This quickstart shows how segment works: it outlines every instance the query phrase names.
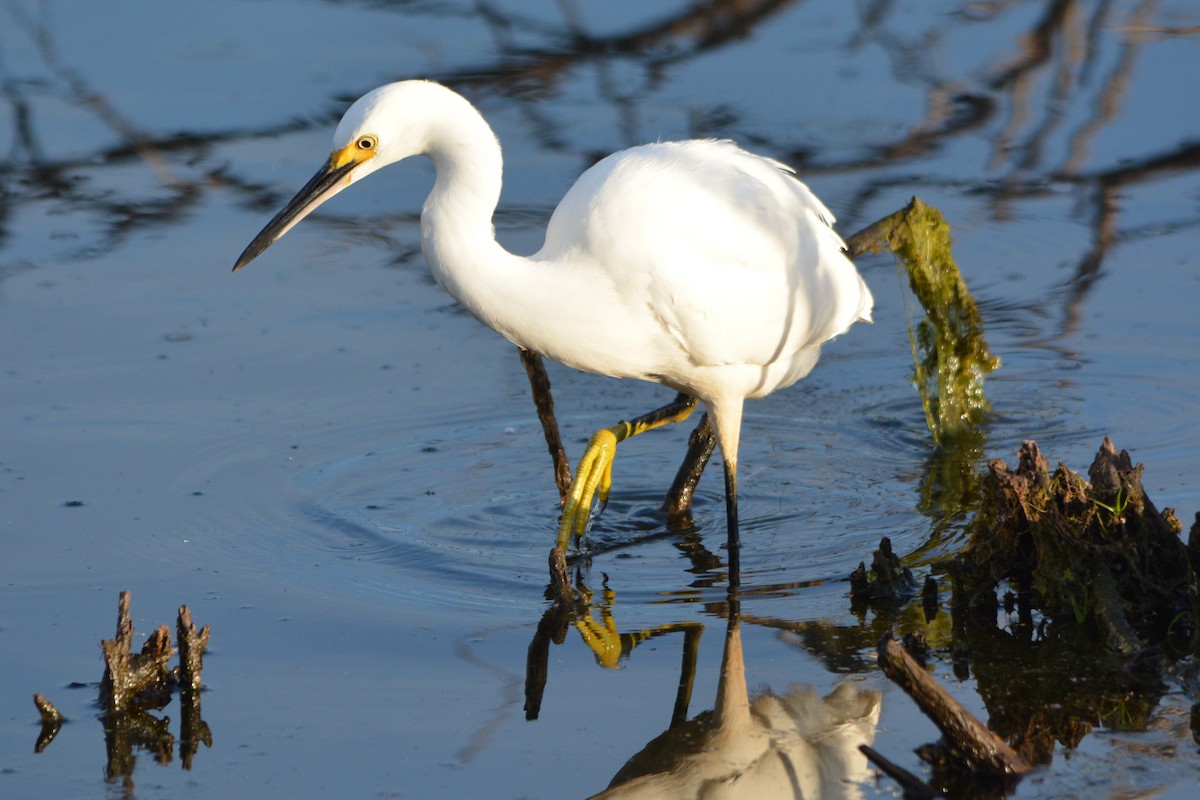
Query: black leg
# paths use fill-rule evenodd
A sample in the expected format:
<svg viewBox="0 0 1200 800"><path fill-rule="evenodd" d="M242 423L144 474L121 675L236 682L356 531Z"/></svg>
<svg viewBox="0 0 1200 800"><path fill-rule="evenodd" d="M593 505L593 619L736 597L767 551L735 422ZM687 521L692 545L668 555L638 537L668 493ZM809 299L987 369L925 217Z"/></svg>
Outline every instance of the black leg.
<svg viewBox="0 0 1200 800"><path fill-rule="evenodd" d="M560 500L564 500L571 484L571 469L564 449L554 413L554 406L549 379L541 355L518 347L520 356L530 382L532 394L549 452L553 460L556 484L560 494Z"/></svg>
<svg viewBox="0 0 1200 800"><path fill-rule="evenodd" d="M736 463L726 460L724 464L727 520L727 564L729 572L729 587L731 602L735 599L740 585L740 539L737 500L737 486Z"/></svg>
<svg viewBox="0 0 1200 800"><path fill-rule="evenodd" d="M695 490L702 473L716 446L716 436L708 414L704 413L697 428L690 435L687 453L677 472L673 482L664 499L661 510L670 520L677 520L683 517L691 507Z"/></svg>

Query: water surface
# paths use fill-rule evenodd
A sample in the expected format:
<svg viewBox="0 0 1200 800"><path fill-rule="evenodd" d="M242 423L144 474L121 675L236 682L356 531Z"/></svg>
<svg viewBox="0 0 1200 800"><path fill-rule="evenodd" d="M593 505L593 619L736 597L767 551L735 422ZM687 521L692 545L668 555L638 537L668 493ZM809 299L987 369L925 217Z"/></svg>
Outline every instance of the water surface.
<svg viewBox="0 0 1200 800"><path fill-rule="evenodd" d="M334 124L349 101L382 82L421 75L449 81L479 105L504 143L507 169L497 234L514 251L536 251L547 216L576 175L605 152L652 140L722 135L795 165L849 233L920 195L952 223L956 254L1003 366L987 384L995 411L972 467L1036 437L1046 455L1083 470L1106 433L1146 466L1146 489L1188 523L1200 507L1197 229L1200 221L1197 13L1187 2L1093 3L475 3L240 2L101 5L17 0L0 8L0 527L0 790L7 798L121 794L122 781L104 782L104 739L93 702L102 667L96 641L112 635L118 590L132 589L135 623L143 632L172 619L180 602L214 629L203 709L214 739L187 771L142 754L127 791L139 797L563 797L592 795L671 720L684 635L676 631L645 642L616 670L602 670L575 633L553 648L539 720L526 723L521 705L527 649L545 609L545 556L554 532L558 496L514 348L461 311L430 279L419 253L418 213L433 176L427 163L404 164L354 187L236 276L227 271L245 243L326 157ZM860 261L877 300L876 321L836 340L804 383L748 407L741 456L745 665L752 689L806 683L825 693L844 677L885 694L874 746L916 771L913 748L936 733L870 666L869 647L830 655L799 633L818 623L871 630L850 613L844 578L883 536L926 561L953 547L960 517L953 502L928 503L932 448L909 376L908 299L889 256ZM654 512L686 444L682 431L657 432L622 445L611 504L594 526L588 585L613 591L608 610L620 631L703 624L691 713L712 707L724 627L723 501L717 476L700 483L691 528L673 530ZM1149 733L1096 733L1021 786L1017 797L1117 796L1196 782L1200 766L1185 718L1193 697L1183 684L1170 686ZM670 400L670 391L550 368L561 422L573 458L591 431ZM47 750L35 756L34 690L48 695L72 720ZM986 718L973 684L941 665L934 672ZM894 796L885 782L859 787L862 797Z"/></svg>

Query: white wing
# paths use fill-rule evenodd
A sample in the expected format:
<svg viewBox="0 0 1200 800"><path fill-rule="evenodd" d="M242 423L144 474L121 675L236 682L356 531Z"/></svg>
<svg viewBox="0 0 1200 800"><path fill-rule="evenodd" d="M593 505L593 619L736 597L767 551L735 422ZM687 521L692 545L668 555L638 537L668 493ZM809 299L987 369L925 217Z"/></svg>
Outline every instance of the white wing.
<svg viewBox="0 0 1200 800"><path fill-rule="evenodd" d="M631 307L648 307L694 365L770 365L838 335L859 319L869 319L872 299L858 273L842 252L843 242L830 226L832 215L810 190L778 162L747 153L728 141L692 141L649 145L613 154L586 172L565 197L549 224L545 251L596 262L614 280L616 290Z"/></svg>

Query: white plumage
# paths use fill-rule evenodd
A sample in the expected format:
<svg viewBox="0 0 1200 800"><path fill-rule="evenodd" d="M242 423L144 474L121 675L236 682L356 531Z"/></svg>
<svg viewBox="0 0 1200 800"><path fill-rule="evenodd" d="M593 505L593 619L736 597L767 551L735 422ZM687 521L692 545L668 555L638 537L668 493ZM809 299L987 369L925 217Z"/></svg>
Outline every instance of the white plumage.
<svg viewBox="0 0 1200 800"><path fill-rule="evenodd" d="M803 378L816 363L820 345L860 320L870 320L872 296L843 250L828 209L785 166L724 141L700 140L645 145L610 155L586 171L564 197L549 222L544 246L530 258L510 254L496 242L491 220L501 194L501 146L482 116L459 94L432 82L407 81L378 88L351 105L337 128L331 159L246 249L234 269L242 268L324 200L375 170L416 154L431 157L438 177L422 211L422 247L436 280L477 318L519 346L582 370L617 377L657 381L704 403L715 422L726 470L727 517L731 542L737 541L736 464L743 399L763 396ZM605 497L612 452L589 468L590 449L567 506L564 524L581 530L597 483ZM662 422L616 434L614 442Z"/></svg>

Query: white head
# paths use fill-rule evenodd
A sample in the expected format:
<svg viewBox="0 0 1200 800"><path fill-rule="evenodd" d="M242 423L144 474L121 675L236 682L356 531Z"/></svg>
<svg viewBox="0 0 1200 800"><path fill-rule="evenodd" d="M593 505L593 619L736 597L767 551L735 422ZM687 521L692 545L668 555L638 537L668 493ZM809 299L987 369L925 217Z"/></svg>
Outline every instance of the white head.
<svg viewBox="0 0 1200 800"><path fill-rule="evenodd" d="M460 131L464 112L483 121L466 100L448 88L429 81L411 80L382 86L361 97L345 113L336 130L330 158L313 177L258 234L237 261L234 271L244 267L320 205L349 185L383 167L414 155L430 154L437 160L436 147L455 144L455 131Z"/></svg>

